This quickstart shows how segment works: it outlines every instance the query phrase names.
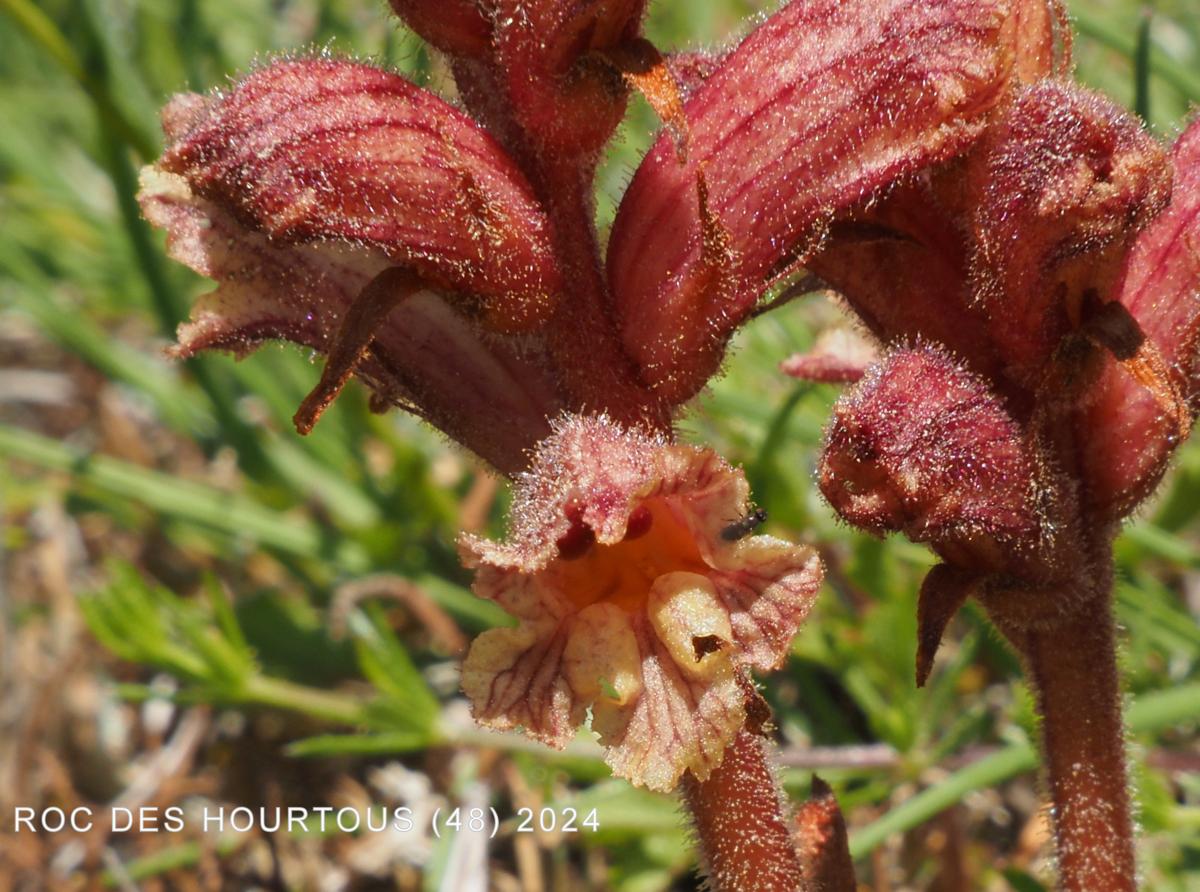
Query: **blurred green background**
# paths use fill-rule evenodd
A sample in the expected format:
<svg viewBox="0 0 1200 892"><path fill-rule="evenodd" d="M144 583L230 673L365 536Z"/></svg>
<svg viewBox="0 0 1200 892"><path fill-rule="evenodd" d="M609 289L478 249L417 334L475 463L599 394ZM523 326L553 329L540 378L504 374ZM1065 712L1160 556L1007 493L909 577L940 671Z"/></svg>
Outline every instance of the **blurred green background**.
<svg viewBox="0 0 1200 892"><path fill-rule="evenodd" d="M163 358L174 328L207 283L165 259L160 235L142 223L134 199L137 170L160 150L156 111L174 91L210 89L272 54L310 47L376 59L439 91L450 87L444 65L372 0L0 0L0 542L0 888L461 889L464 876L498 889L694 889L692 855L674 802L611 780L586 734L563 754L473 728L457 690L456 655L464 637L503 619L469 594L452 545L460 528L500 532L505 490L413 419L369 414L363 392L351 386L307 439L295 435L289 418L319 373L312 357L290 347L268 347L241 363L219 355L181 364ZM1050 867L1035 767L1031 703L1015 660L972 609L954 623L929 686L914 689L915 594L930 555L904 541L875 542L837 524L812 485L813 460L836 387L794 383L776 365L836 317L817 296L759 318L739 336L727 370L684 421L684 433L745 466L772 531L819 544L830 566L829 582L785 669L765 681L780 728L783 782L794 797L805 796L813 769L834 785L849 821L862 884L870 889L1041 889ZM1118 601L1146 888L1200 891L1200 439L1192 438L1161 493L1120 539ZM276 834L23 834L10 832L12 807L110 803L173 804L495 807L505 823L490 846L471 848L461 833L401 840L308 831ZM1200 10L1194 0L1145 5L1116 0L1073 5L1079 78L1139 112L1167 140L1200 98ZM661 47L715 46L746 30L765 5L735 0L654 0L648 32ZM597 183L602 228L656 123L638 99ZM514 833L512 815L546 806L596 810L598 831Z"/></svg>

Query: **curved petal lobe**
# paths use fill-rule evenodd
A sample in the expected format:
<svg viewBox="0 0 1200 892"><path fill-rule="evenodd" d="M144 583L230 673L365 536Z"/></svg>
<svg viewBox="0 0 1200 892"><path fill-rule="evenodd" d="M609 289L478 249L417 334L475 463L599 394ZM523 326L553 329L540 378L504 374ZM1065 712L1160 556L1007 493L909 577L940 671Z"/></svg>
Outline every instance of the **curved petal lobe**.
<svg viewBox="0 0 1200 892"><path fill-rule="evenodd" d="M381 250L394 264L409 267L444 289L477 295L494 327L509 330L529 328L547 316L560 288L543 213L525 179L503 150L471 119L432 94L389 72L354 62L317 58L279 61L248 76L226 95L206 99L190 96L175 100L166 117L171 144L158 164L159 169L184 177L192 191L232 211L243 224L285 244L332 240Z"/></svg>
<svg viewBox="0 0 1200 892"><path fill-rule="evenodd" d="M820 243L823 226L835 212L857 205L896 180L962 150L977 135L990 108L1000 99L1011 74L1012 54L1005 47L1008 5L998 0L909 3L905 0L817 0L791 3L754 32L688 100L689 162L681 166L668 135L661 137L642 164L621 204L610 242L608 272L624 339L648 383L677 400L691 396L717 367L726 337L745 315L767 281L794 266Z"/></svg>

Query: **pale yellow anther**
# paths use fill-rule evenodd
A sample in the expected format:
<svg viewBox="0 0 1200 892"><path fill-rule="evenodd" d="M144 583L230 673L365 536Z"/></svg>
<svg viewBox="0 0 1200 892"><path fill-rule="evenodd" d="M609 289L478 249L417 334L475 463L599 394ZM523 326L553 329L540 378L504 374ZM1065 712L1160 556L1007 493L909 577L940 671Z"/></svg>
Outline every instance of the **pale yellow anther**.
<svg viewBox="0 0 1200 892"><path fill-rule="evenodd" d="M710 678L729 662L725 647L697 649L696 640L715 638L727 645L734 640L728 610L719 600L714 587L707 577L689 572L671 572L658 577L651 590L647 607L652 626L678 666L688 675L697 678Z"/></svg>

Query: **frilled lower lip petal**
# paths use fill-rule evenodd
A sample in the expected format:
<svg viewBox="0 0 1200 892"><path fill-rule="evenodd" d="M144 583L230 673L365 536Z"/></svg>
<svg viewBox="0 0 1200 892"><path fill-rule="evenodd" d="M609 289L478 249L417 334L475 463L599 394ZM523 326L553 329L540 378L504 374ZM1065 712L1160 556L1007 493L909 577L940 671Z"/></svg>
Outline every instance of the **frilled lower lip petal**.
<svg viewBox="0 0 1200 892"><path fill-rule="evenodd" d="M543 638L529 628L488 630L474 641L462 670L462 687L474 706L476 720L496 730L524 729L529 735L548 745L560 748L565 747L584 718L585 706L575 698L561 670L566 634L564 629L557 627Z"/></svg>
<svg viewBox="0 0 1200 892"><path fill-rule="evenodd" d="M476 569L475 592L496 602L520 621L517 628L487 633L476 641L463 666L464 689L480 722L498 728L520 727L544 742L562 746L588 709L615 773L652 789L671 790L685 770L703 779L719 763L726 746L746 720L745 671L776 668L814 600L822 570L814 551L766 536L741 535L739 521L748 511L748 490L743 476L707 450L667 444L599 418L573 417L560 422L519 484L512 511L511 536L503 543L465 537L461 546L465 564ZM571 531L587 528L587 538Z"/></svg>
<svg viewBox="0 0 1200 892"><path fill-rule="evenodd" d="M1011 10L1005 3L956 0L915 4L896 0L881 3L820 1L789 4L752 34L688 100L689 164L680 165L670 138L662 136L640 167L620 206L610 242L608 273L626 343L648 382L680 399L695 393L715 368L726 336L741 321L767 281L795 264L819 244L823 225L835 213L866 201L879 189L963 149L978 134L1011 77L1012 54L1005 45ZM711 213L728 234L729 260L719 282L710 273L696 182L705 176Z"/></svg>
<svg viewBox="0 0 1200 892"><path fill-rule="evenodd" d="M392 263L383 250L332 242L284 244L246 227L218 202L196 195L183 177L148 167L143 173L139 199L148 221L166 230L170 256L220 284L217 289L199 298L189 322L179 328L177 354L186 357L210 348L246 354L266 340L284 339L326 352L342 318L362 289ZM433 292L424 291L393 310L376 334L372 354L357 370L385 402L410 408L502 470L513 471L525 465L527 448L548 430L547 416L559 410L554 382L531 347L517 340L486 333Z"/></svg>
<svg viewBox="0 0 1200 892"><path fill-rule="evenodd" d="M626 707L604 700L593 706L593 729L607 749L606 760L616 775L653 790L664 792L674 789L685 769L703 781L720 764L726 747L746 719L745 700L733 661L725 655L714 655L716 666L704 677L691 677L645 621L638 619L635 634L640 648L642 693Z"/></svg>

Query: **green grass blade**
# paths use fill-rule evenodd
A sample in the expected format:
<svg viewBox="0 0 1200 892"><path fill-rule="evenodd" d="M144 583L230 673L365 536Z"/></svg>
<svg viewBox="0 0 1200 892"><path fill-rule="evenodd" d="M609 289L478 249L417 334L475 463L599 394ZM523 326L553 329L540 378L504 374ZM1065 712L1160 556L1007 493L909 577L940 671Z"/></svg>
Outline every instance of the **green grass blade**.
<svg viewBox="0 0 1200 892"><path fill-rule="evenodd" d="M994 786L1019 774L1034 770L1038 765L1038 755L1031 743L1023 743L1007 747L957 771L944 781L925 790L894 808L881 818L852 835L850 846L852 856L856 859L864 857L894 834L905 832L927 821L976 790ZM1127 709L1127 725L1132 733L1147 733L1183 723L1200 721L1200 684L1191 684L1143 695Z"/></svg>
<svg viewBox="0 0 1200 892"><path fill-rule="evenodd" d="M1097 41L1127 58L1134 58L1137 51L1137 40L1076 4L1070 12L1079 33ZM1148 64L1149 70L1164 82L1170 85L1191 101L1200 101L1200 76L1162 53L1151 54Z"/></svg>
<svg viewBox="0 0 1200 892"><path fill-rule="evenodd" d="M970 792L995 785L1018 774L1036 769L1039 757L1031 744L1009 747L979 760L953 774L944 781L919 793L891 810L881 818L852 835L850 847L852 857L858 859L868 854L894 834L905 832L927 821L959 801Z"/></svg>
<svg viewBox="0 0 1200 892"><path fill-rule="evenodd" d="M371 757L393 755L427 749L431 742L429 734L407 731L395 731L366 735L343 735L337 734L321 735L297 741L288 745L287 754L293 757L344 757L348 756Z"/></svg>
<svg viewBox="0 0 1200 892"><path fill-rule="evenodd" d="M134 148L143 160L149 160L158 154L158 143L156 137L139 128L118 106L108 91L106 84L87 69L56 25L44 12L28 0L0 0L0 10L7 14L30 40L45 51L94 101L101 117L119 135L121 140Z"/></svg>
<svg viewBox="0 0 1200 892"><path fill-rule="evenodd" d="M72 474L78 481L144 505L158 512L236 537L250 538L266 546L302 557L329 557L339 568L352 573L361 573L370 566L366 554L352 542L331 543L325 532L309 520L272 511L244 497L101 455L90 455L40 435L9 426L0 426L0 455L29 462L45 468Z"/></svg>
<svg viewBox="0 0 1200 892"><path fill-rule="evenodd" d="M1148 9L1143 12L1139 25L1134 58L1134 109L1144 122L1150 122L1150 63L1152 55L1151 26L1153 14L1152 10Z"/></svg>

